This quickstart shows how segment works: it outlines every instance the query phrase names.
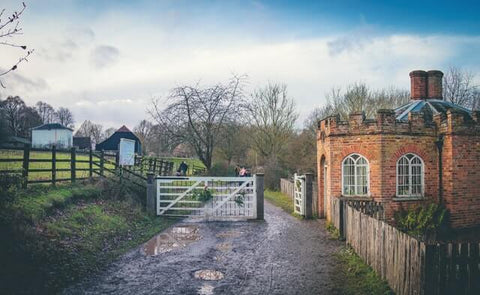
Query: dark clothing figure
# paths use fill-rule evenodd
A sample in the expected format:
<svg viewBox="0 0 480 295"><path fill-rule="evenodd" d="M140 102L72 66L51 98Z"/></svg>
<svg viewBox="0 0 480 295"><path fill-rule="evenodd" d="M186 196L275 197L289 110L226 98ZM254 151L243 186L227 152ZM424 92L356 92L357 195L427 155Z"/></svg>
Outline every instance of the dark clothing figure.
<svg viewBox="0 0 480 295"><path fill-rule="evenodd" d="M188 166L184 161L180 164L179 169L179 170L182 176L185 176L187 172L188 168Z"/></svg>

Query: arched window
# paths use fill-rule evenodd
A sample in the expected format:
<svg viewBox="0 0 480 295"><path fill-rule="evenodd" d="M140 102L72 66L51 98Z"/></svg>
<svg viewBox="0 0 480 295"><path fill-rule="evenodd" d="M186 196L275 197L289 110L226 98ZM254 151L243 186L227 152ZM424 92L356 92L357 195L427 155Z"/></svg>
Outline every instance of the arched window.
<svg viewBox="0 0 480 295"><path fill-rule="evenodd" d="M402 156L397 162L397 196L410 197L419 197L423 196L424 188L424 167L423 160L415 154L410 153Z"/></svg>
<svg viewBox="0 0 480 295"><path fill-rule="evenodd" d="M352 154L345 158L342 164L342 195L351 195L364 196L368 195L369 191L369 166L368 162L365 157L358 154Z"/></svg>

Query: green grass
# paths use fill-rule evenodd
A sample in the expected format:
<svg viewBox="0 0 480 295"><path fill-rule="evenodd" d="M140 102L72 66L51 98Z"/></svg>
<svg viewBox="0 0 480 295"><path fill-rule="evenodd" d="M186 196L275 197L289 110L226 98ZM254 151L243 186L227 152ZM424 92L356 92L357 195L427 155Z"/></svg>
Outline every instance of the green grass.
<svg viewBox="0 0 480 295"><path fill-rule="evenodd" d="M334 293L339 294L353 295L360 294L369 294L374 295L379 294L394 294L392 290L389 287L386 281L382 280L369 266L365 264L359 256L354 252L352 248L345 247L335 254L335 259L337 263L335 267L332 271L332 275L335 287Z"/></svg>
<svg viewBox="0 0 480 295"><path fill-rule="evenodd" d="M0 234L2 238L0 245L0 260L2 264L0 271L0 284L6 293L56 293L64 287L87 275L102 269L120 255L146 241L178 220L148 216L133 197L107 195L109 191L108 186L95 185L75 186L66 185L54 187L48 186L36 186L26 191L22 191L10 202L0 204Z"/></svg>
<svg viewBox="0 0 480 295"><path fill-rule="evenodd" d="M176 172L178 168L182 161L185 161L188 166L188 173L192 173L191 172L194 165L197 170L197 168L201 168L205 169L205 165L203 164L201 160L194 158L188 158L170 157L162 157L163 160L170 161L174 163L173 171Z"/></svg>
<svg viewBox="0 0 480 295"><path fill-rule="evenodd" d="M0 150L0 159L23 159L23 150ZM21 172L23 163L22 161L16 161L14 162L0 162L0 170L9 170ZM47 180L51 179L51 172L29 172L28 180ZM30 151L30 159L39 159L46 160L44 159L52 160L52 154L48 151ZM29 162L29 169L52 169L52 163L50 162ZM71 160L71 154L67 152L56 152L56 160ZM71 178L71 171L56 171L56 179ZM67 162L56 162L56 169L70 169L71 165L69 161ZM75 174L76 178L83 178L89 176L89 171L76 171ZM76 154L76 160L83 161L89 161L89 155L83 154ZM85 169L89 168L89 163L76 162L76 169ZM112 169L114 165L109 163L104 166L111 169ZM93 169L99 169L99 167L94 164ZM98 158L94 157L94 161L99 162Z"/></svg>
<svg viewBox="0 0 480 295"><path fill-rule="evenodd" d="M47 187L43 188L38 186L34 186L28 190L20 192L14 200L9 206L12 211L16 214L21 214L26 219L34 223L40 220L49 214L54 209L63 208L75 199L81 199L86 200L99 197L101 194L101 190L93 185L73 185L70 184L66 185L60 185L56 187Z"/></svg>
<svg viewBox="0 0 480 295"><path fill-rule="evenodd" d="M276 206L281 208L288 213L298 218L302 218L302 216L298 214L294 213L293 200L292 198L291 198L287 195L283 193L282 192L269 190L268 189L264 191L264 198L269 201Z"/></svg>

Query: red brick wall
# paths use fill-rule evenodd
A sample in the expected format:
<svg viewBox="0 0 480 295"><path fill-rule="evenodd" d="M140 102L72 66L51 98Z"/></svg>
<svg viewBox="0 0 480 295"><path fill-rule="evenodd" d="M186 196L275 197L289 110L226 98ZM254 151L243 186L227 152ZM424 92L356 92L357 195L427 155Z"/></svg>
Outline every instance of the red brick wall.
<svg viewBox="0 0 480 295"><path fill-rule="evenodd" d="M411 114L409 123L399 123L391 118L392 114L384 111L378 113L377 121L367 120L359 114L351 115L349 122L341 122L338 118L332 117L322 121L319 128L317 141L318 177L318 199L319 212L323 212L323 172L321 168L321 158L325 157L327 167L327 197L340 197L342 193L342 160L351 153L357 153L362 155L368 160L370 168L370 197L376 201L380 201L384 203L387 220L392 221L394 212L402 207L406 208L417 205L427 200L438 201L439 189L438 153L435 142L438 138L439 133L444 135L443 161L443 198L451 216L452 226L457 228L480 225L480 169L476 169L480 164L480 134L478 127L464 127L464 122L450 113L447 122L436 117L437 126L425 125L421 116ZM408 200L396 198L396 163L401 156L408 153L413 153L421 157L424 162L424 190L425 198L421 200ZM327 200L327 220L331 219L329 200ZM461 135L451 135L460 132Z"/></svg>
<svg viewBox="0 0 480 295"><path fill-rule="evenodd" d="M444 195L445 204L449 210L451 215L450 219L453 227L468 227L480 225L480 136L462 135L450 135L445 138L446 143L445 150L449 152L447 157L445 157L444 168L445 181L448 185L448 194L446 189Z"/></svg>

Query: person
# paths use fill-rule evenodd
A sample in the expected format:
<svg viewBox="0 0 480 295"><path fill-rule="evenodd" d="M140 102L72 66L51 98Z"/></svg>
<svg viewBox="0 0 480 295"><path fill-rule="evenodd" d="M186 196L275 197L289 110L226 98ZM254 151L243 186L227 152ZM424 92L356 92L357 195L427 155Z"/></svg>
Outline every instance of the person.
<svg viewBox="0 0 480 295"><path fill-rule="evenodd" d="M247 171L245 167L242 167L239 172L239 176L241 177L245 177L247 172Z"/></svg>
<svg viewBox="0 0 480 295"><path fill-rule="evenodd" d="M240 172L240 167L241 166L237 165L235 167L235 176L238 177Z"/></svg>
<svg viewBox="0 0 480 295"><path fill-rule="evenodd" d="M184 162L186 161L182 161L182 162L179 167L180 173L183 176L185 176L187 172L188 168L188 165Z"/></svg>

